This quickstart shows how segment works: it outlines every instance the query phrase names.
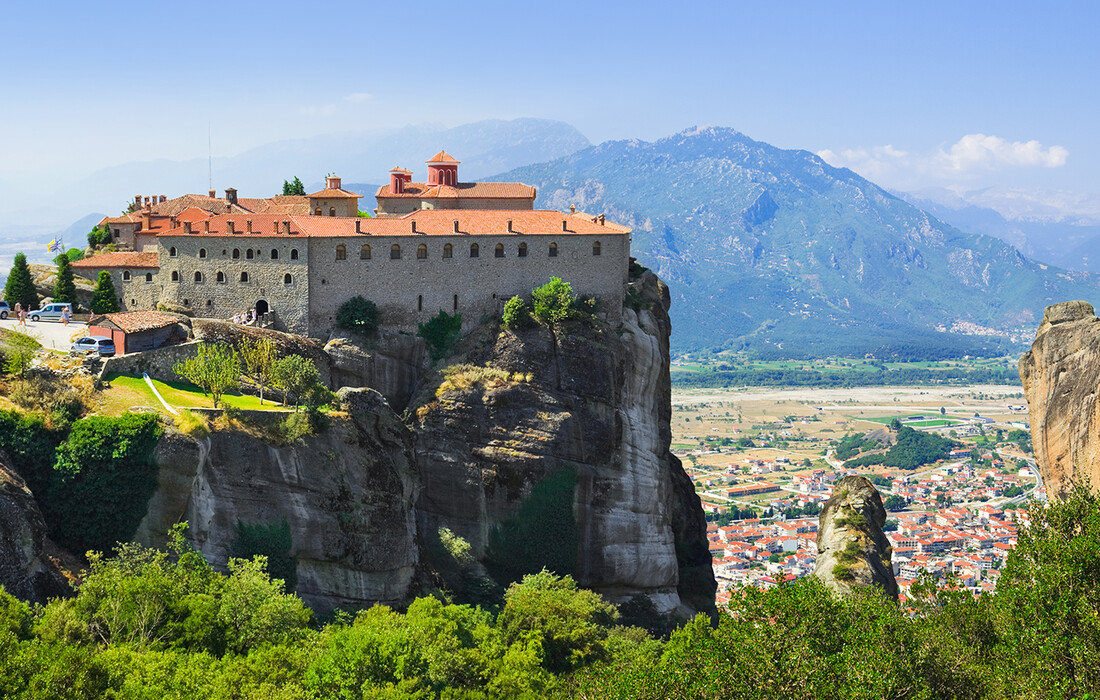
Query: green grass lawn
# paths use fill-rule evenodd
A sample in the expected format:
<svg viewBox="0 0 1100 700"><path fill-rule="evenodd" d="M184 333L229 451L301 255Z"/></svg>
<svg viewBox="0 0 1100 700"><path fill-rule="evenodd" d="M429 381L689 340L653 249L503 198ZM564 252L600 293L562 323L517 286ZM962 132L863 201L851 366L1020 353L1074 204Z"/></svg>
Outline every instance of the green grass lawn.
<svg viewBox="0 0 1100 700"><path fill-rule="evenodd" d="M111 388L103 391L101 397L101 405L106 413L120 413L135 407L151 407L162 413L166 412L142 377L111 374L104 378L110 383ZM199 388L187 382L163 382L153 379L153 384L168 403L174 407L183 408L212 408L212 399L208 396L204 396ZM258 398L253 396L236 393L223 395L222 404L236 408L258 410L288 410L278 404L266 399L262 407Z"/></svg>

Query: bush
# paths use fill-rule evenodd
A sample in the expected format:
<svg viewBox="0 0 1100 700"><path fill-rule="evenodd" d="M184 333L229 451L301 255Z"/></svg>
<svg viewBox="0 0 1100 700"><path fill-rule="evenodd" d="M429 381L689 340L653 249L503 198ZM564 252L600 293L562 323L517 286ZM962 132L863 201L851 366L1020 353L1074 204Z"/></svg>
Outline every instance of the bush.
<svg viewBox="0 0 1100 700"><path fill-rule="evenodd" d="M120 310L119 300L113 282L111 274L105 270L99 272L99 274L93 294L91 305L91 312L97 314L104 314L116 312Z"/></svg>
<svg viewBox="0 0 1100 700"><path fill-rule="evenodd" d="M79 418L91 404L93 390L90 379L86 378L81 381L77 376L67 381L52 375L48 378L40 376L23 379L14 379L9 384L8 390L10 399L21 408L43 412L51 426L57 428L66 428Z"/></svg>
<svg viewBox="0 0 1100 700"><path fill-rule="evenodd" d="M101 227L95 227L88 233L87 238L89 246L93 248L103 245L107 245L112 243L112 235L108 226L105 225Z"/></svg>
<svg viewBox="0 0 1100 700"><path fill-rule="evenodd" d="M297 559L291 554L293 545L290 528L287 520L283 519L280 523L245 523L238 521L236 537L230 548L230 557L250 559L258 555L266 557L267 563L267 572L272 578L284 581L285 592L291 593L296 589L297 579Z"/></svg>
<svg viewBox="0 0 1100 700"><path fill-rule="evenodd" d="M520 296L513 296L504 306L502 321L504 328L512 330L520 330L530 326L533 322L528 304Z"/></svg>
<svg viewBox="0 0 1100 700"><path fill-rule="evenodd" d="M639 292L637 288L629 286L624 301L624 306L632 309L637 312L642 310L651 308L652 304L644 299L643 295Z"/></svg>
<svg viewBox="0 0 1100 700"><path fill-rule="evenodd" d="M209 429L204 418L197 414L187 409L180 409L174 420L175 425L180 431L189 436L197 439L201 439L209 436Z"/></svg>
<svg viewBox="0 0 1100 700"><path fill-rule="evenodd" d="M451 315L441 310L438 315L424 323L418 324L418 335L425 339L431 359L437 361L445 357L454 343L458 338L461 332L462 319L460 314Z"/></svg>
<svg viewBox="0 0 1100 700"><path fill-rule="evenodd" d="M0 447L12 461L12 465L40 501L44 498L52 472L57 447L63 439L63 434L50 429L41 415L23 413L16 411L0 411Z"/></svg>
<svg viewBox="0 0 1100 700"><path fill-rule="evenodd" d="M552 325L560 323L573 316L575 312L574 305L575 298L571 285L560 278L554 277L546 284L532 290L532 299L534 315L538 320L547 325Z"/></svg>
<svg viewBox="0 0 1100 700"><path fill-rule="evenodd" d="M365 335L373 334L377 329L379 324L379 312L377 306L372 302L365 299L361 296L357 296L344 302L338 309L336 320L338 327Z"/></svg>
<svg viewBox="0 0 1100 700"><path fill-rule="evenodd" d="M27 334L14 331L6 331L1 335L4 359L4 368L8 373L23 376L30 365L41 345L36 339Z"/></svg>

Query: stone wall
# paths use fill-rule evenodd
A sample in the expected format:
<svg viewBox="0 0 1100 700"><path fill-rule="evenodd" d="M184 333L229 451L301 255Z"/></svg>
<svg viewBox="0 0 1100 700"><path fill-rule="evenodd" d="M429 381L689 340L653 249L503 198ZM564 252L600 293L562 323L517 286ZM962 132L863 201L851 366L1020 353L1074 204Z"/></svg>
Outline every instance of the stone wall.
<svg viewBox="0 0 1100 700"><path fill-rule="evenodd" d="M528 295L532 289L557 275L571 284L578 295L600 296L603 309L614 323L619 318L628 274L629 236L610 232L605 236L594 235L396 236L319 237L309 238L309 335L324 338L335 324L336 311L343 302L359 294L379 305L382 325L411 330L441 311L461 313L467 323L477 323L483 314L499 314L505 302L514 295ZM370 245L370 259L362 259L360 252L363 245ZM391 259L392 245L400 245L400 259ZM551 242L558 244L558 257L548 256ZM345 245L346 259L337 260L338 245ZM495 246L504 245L504 258L495 258ZM527 257L518 257L519 245L527 244ZM418 245L425 245L427 258L418 258ZM472 244L478 245L478 258L469 256ZM593 255L593 244L600 242L600 256ZM443 258L446 246L451 245L452 258Z"/></svg>
<svg viewBox="0 0 1100 700"><path fill-rule="evenodd" d="M155 350L112 357L105 360L99 376L103 377L113 373L135 375L140 375L144 372L154 379L162 381L178 381L179 377L172 370L177 362L196 356L199 340L162 347Z"/></svg>
<svg viewBox="0 0 1100 700"><path fill-rule="evenodd" d="M151 309L156 308L161 292L161 287L157 271L145 268L103 268L110 273L116 291L118 296L122 311L129 311ZM74 268L74 274L94 282L98 280L100 269L82 269Z"/></svg>

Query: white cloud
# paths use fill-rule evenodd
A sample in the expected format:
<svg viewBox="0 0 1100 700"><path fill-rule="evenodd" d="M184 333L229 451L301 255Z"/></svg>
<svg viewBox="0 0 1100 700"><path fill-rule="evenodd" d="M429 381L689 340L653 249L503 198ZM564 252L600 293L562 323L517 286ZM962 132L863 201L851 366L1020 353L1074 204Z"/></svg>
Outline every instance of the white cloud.
<svg viewBox="0 0 1100 700"><path fill-rule="evenodd" d="M357 92L344 96L344 101L354 104L360 104L369 100L373 96L368 93L364 92Z"/></svg>
<svg viewBox="0 0 1100 700"><path fill-rule="evenodd" d="M1042 144L1035 140L1024 142L1010 142L995 136L980 134L967 134L945 151L941 149L936 156L937 164L951 171L960 172L976 169L996 169L1003 166L1038 167L1060 167L1065 164L1069 154L1067 149L1061 146L1051 146L1045 149Z"/></svg>
<svg viewBox="0 0 1100 700"><path fill-rule="evenodd" d="M323 105L312 105L303 107L298 111L307 116L331 116L337 112L337 105L333 104L325 104Z"/></svg>

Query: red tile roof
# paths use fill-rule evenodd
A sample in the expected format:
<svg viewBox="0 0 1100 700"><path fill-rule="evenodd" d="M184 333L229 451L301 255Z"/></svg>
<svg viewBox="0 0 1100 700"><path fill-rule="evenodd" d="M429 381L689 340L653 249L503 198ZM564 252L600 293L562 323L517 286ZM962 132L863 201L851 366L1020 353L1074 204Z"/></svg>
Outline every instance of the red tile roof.
<svg viewBox="0 0 1100 700"><path fill-rule="evenodd" d="M399 194L393 193L388 184L380 187L376 193L376 198L478 198L509 199L534 199L537 194L534 187L521 183L497 183L493 182L459 183L455 186L441 185L430 185L425 182L410 182L404 185L403 192Z"/></svg>
<svg viewBox="0 0 1100 700"><path fill-rule="evenodd" d="M330 199L347 198L353 198L360 199L362 195L338 188L326 188L307 196L310 199L319 199L326 198Z"/></svg>
<svg viewBox="0 0 1100 700"><path fill-rule="evenodd" d="M158 253L132 252L110 252L73 262L72 267L80 269L136 268L159 269Z"/></svg>
<svg viewBox="0 0 1100 700"><path fill-rule="evenodd" d="M131 312L111 313L99 316L94 316L88 321L88 326L102 325L104 321L108 321L119 329L126 333L133 333L157 329L169 326L179 322L178 318L172 315L155 311L137 311Z"/></svg>
<svg viewBox="0 0 1100 700"><path fill-rule="evenodd" d="M429 164L436 163L450 163L459 164L460 162L442 150L434 156L428 161L425 162Z"/></svg>
<svg viewBox="0 0 1100 700"><path fill-rule="evenodd" d="M389 172L394 173L399 173L411 175L413 171L405 169L399 166L396 166Z"/></svg>
<svg viewBox="0 0 1100 700"><path fill-rule="evenodd" d="M595 217L583 213L569 214L548 210L421 210L399 217L357 218L315 216L243 215L238 214L209 217L210 232L204 231L202 226L195 226L192 234L184 234L182 226L159 233L159 237L176 236L286 237L282 221L289 221L292 234L308 237L347 237L377 235L392 236L451 235L566 235L573 234L596 235L619 235L629 233L631 228L610 222L599 224ZM246 220L252 220L253 233L246 233ZM235 234L227 234L229 220L234 223ZM453 230L455 220L460 225L458 234ZM512 221L512 232L508 231L508 220ZM356 233L356 220L360 225L360 233ZM273 229L276 223L280 226L277 234ZM416 233L411 227L416 222Z"/></svg>

